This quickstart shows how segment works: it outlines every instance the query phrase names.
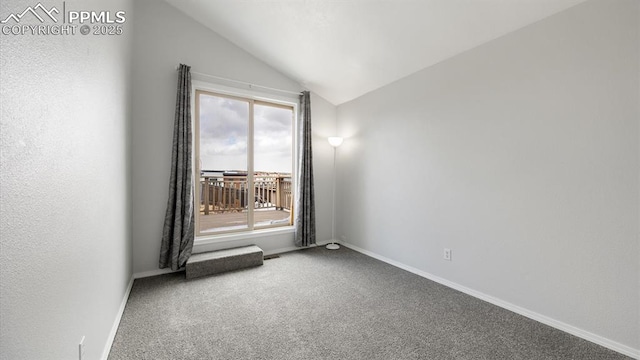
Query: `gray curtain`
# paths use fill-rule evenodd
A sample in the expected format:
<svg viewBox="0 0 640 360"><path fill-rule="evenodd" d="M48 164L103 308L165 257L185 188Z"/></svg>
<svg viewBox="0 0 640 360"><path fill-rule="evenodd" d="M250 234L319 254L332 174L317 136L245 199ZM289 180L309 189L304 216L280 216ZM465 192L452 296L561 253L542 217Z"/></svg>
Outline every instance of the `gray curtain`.
<svg viewBox="0 0 640 360"><path fill-rule="evenodd" d="M309 246L316 243L315 214L315 208L312 157L311 105L309 91L304 91L300 97L299 135L298 148L298 165L297 190L295 206L295 245L299 247Z"/></svg>
<svg viewBox="0 0 640 360"><path fill-rule="evenodd" d="M172 270L177 270L185 265L192 252L194 237L194 182L192 168L193 147L192 143L191 106L191 79L190 66L180 64L179 71L173 136L171 170L169 189L169 193L164 224L159 264L160 268L171 267Z"/></svg>

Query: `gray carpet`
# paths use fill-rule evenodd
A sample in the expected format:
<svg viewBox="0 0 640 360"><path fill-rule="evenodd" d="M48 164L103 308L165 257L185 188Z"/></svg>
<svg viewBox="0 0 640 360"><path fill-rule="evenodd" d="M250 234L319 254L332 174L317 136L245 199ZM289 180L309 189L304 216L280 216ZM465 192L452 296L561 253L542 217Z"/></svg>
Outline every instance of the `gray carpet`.
<svg viewBox="0 0 640 360"><path fill-rule="evenodd" d="M343 247L336 251L316 248L284 254L277 258L264 261L264 266L187 281L183 272L136 280L122 318L108 359L386 359L630 359L610 350L513 313Z"/></svg>

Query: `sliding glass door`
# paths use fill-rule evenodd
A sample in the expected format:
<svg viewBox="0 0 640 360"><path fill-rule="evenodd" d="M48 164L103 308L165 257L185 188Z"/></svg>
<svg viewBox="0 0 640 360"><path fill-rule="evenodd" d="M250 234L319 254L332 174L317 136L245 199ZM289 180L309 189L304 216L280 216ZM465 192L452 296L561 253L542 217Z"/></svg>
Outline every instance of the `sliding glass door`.
<svg viewBox="0 0 640 360"><path fill-rule="evenodd" d="M197 90L196 95L196 150L199 179L198 188L198 204L197 235L204 235L253 230L260 228L291 225L292 221L292 194L293 134L294 112L291 106Z"/></svg>

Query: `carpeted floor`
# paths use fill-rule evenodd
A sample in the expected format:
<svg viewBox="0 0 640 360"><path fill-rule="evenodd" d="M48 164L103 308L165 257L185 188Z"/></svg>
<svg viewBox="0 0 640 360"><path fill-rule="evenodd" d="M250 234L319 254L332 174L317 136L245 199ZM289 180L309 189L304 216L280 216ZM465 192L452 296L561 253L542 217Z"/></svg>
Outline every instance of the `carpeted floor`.
<svg viewBox="0 0 640 360"><path fill-rule="evenodd" d="M285 254L267 261L261 267L186 281L183 272L136 280L122 318L110 355L109 360L128 359L368 359L629 359L620 354L500 308L343 247L335 252L320 247Z"/></svg>

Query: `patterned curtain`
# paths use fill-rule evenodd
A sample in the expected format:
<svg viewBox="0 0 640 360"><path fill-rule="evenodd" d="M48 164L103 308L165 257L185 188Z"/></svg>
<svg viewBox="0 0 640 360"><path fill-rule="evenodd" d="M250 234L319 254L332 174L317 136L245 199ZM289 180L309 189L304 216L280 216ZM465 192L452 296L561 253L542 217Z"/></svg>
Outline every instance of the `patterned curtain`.
<svg viewBox="0 0 640 360"><path fill-rule="evenodd" d="M297 190L295 206L295 245L299 247L305 247L316 243L315 214L312 156L311 106L309 91L304 91L300 97L299 137L298 148L298 165Z"/></svg>
<svg viewBox="0 0 640 360"><path fill-rule="evenodd" d="M169 189L169 193L164 224L159 264L159 268L165 268L170 266L172 270L177 270L185 265L192 252L194 237L194 182L192 168L192 161L193 149L192 145L191 104L191 78L190 67L181 63L179 70L173 138L171 169Z"/></svg>

